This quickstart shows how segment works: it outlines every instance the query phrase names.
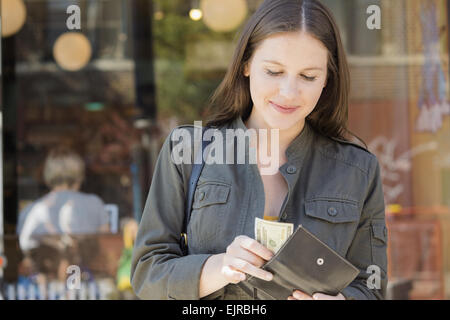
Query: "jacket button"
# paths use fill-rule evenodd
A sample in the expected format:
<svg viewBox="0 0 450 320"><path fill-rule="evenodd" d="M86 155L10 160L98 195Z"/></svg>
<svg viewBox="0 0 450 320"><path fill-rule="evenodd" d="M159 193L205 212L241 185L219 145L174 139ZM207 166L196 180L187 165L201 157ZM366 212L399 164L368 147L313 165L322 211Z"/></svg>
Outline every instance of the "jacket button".
<svg viewBox="0 0 450 320"><path fill-rule="evenodd" d="M291 165L289 166L288 166L286 171L290 174L292 174L296 173L297 169L295 166Z"/></svg>
<svg viewBox="0 0 450 320"><path fill-rule="evenodd" d="M329 215L334 217L335 216L337 215L337 211L336 208L332 207L328 208L328 213Z"/></svg>
<svg viewBox="0 0 450 320"><path fill-rule="evenodd" d="M199 200L202 201L203 200L205 196L205 192L203 191L201 192L200 192L199 196Z"/></svg>
<svg viewBox="0 0 450 320"><path fill-rule="evenodd" d="M282 219L286 219L287 218L287 214L285 211L282 215Z"/></svg>
<svg viewBox="0 0 450 320"><path fill-rule="evenodd" d="M318 258L316 262L318 266L319 265L320 266L324 264L324 259L322 258Z"/></svg>

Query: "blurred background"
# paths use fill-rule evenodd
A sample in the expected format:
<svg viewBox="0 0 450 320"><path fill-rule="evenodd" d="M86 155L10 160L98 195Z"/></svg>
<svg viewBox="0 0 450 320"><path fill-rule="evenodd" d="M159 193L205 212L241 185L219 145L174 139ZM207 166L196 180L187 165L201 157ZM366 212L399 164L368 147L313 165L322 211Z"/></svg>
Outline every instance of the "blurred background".
<svg viewBox="0 0 450 320"><path fill-rule="evenodd" d="M1 34L0 96L2 192L0 222L0 299L135 299L128 281L132 246L151 180L153 168L163 140L174 126L202 119L208 99L223 77L231 57L240 29L262 0L0 0ZM322 0L333 12L340 28L351 71L351 96L349 108L349 128L364 140L380 162L384 188L388 229L388 299L450 299L450 167L449 19L450 0ZM76 204L68 209L67 229L33 233L41 236L39 244L31 248L24 245L21 233L32 228L31 216L45 226L51 221L52 195L64 191L79 196L94 195L108 229L75 228L69 214ZM55 147L63 147L79 155L84 163L84 174L78 189L49 185L45 177L47 156ZM381 29L368 29L367 21L372 14L366 11L371 4L380 7ZM79 290L67 290L70 285Z"/></svg>

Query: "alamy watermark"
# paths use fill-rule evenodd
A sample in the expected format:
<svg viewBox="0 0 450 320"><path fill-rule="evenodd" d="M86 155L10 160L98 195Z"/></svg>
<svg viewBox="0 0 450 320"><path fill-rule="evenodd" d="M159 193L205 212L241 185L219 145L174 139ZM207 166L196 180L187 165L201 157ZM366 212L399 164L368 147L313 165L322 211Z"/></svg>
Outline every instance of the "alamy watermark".
<svg viewBox="0 0 450 320"><path fill-rule="evenodd" d="M368 289L377 289L377 290L381 289L381 270L379 266L375 265L371 265L367 267L366 273L371 274L368 278L367 281L367 285Z"/></svg>
<svg viewBox="0 0 450 320"><path fill-rule="evenodd" d="M67 7L66 13L70 15L66 21L66 25L69 30L81 30L81 8L77 5L71 5ZM367 7L366 13L370 15L366 21L367 28L370 30L381 30L381 8L377 5L371 5Z"/></svg>
<svg viewBox="0 0 450 320"><path fill-rule="evenodd" d="M202 138L202 121L195 121L193 138L190 130L183 128L178 128L174 130L171 136L171 142L177 142L171 151L171 159L174 164L191 164L193 158L195 164L200 164L203 156L204 164L245 164L248 155L248 164L260 164L261 175L272 175L277 173L279 168L279 153L280 149L279 134L279 129L249 129L245 130L240 128L236 129L225 129L225 137L221 130L210 128L205 131ZM209 141L208 145L202 153L202 141Z"/></svg>
<svg viewBox="0 0 450 320"><path fill-rule="evenodd" d="M67 7L66 13L70 15L67 19L66 21L66 25L69 30L81 30L81 11L79 6L77 5L71 5Z"/></svg>
<svg viewBox="0 0 450 320"><path fill-rule="evenodd" d="M67 267L66 272L69 276L67 278L66 282L66 286L68 290L80 290L81 288L81 271L79 266L75 265L71 265Z"/></svg>
<svg viewBox="0 0 450 320"><path fill-rule="evenodd" d="M381 8L377 5L371 5L367 8L366 13L370 15L367 19L366 22L367 28L370 30L380 30L381 28Z"/></svg>

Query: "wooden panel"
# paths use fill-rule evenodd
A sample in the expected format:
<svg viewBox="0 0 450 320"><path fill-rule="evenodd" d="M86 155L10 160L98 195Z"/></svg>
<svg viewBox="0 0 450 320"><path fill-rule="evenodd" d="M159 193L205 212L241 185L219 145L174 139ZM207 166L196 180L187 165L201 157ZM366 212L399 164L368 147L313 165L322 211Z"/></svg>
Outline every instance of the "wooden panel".
<svg viewBox="0 0 450 320"><path fill-rule="evenodd" d="M444 283L442 253L442 242L440 221L436 219L417 219L412 216L403 218L393 217L388 218L389 241L388 248L388 275L389 281L404 280L413 280L413 287L410 293L410 299L444 299Z"/></svg>

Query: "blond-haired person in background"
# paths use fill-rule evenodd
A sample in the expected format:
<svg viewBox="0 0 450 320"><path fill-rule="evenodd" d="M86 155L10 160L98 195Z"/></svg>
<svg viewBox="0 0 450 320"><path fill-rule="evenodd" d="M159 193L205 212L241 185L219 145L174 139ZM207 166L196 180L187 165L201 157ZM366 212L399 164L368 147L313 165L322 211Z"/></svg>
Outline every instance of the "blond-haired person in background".
<svg viewBox="0 0 450 320"><path fill-rule="evenodd" d="M36 247L40 244L35 238L40 235L59 234L89 234L109 231L109 219L102 200L94 194L87 194L79 191L84 178L85 168L84 162L80 156L67 147L57 147L49 152L45 162L43 174L45 183L51 191L25 208L19 215L18 228L20 246L22 250L28 250Z"/></svg>

